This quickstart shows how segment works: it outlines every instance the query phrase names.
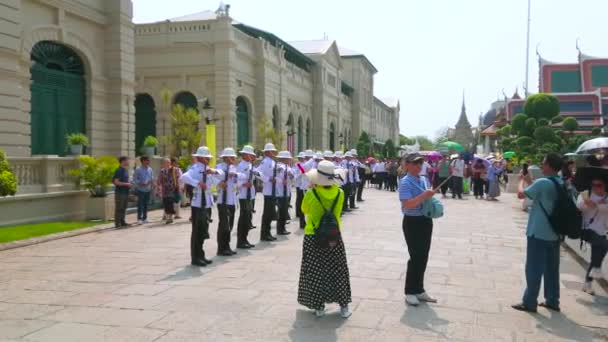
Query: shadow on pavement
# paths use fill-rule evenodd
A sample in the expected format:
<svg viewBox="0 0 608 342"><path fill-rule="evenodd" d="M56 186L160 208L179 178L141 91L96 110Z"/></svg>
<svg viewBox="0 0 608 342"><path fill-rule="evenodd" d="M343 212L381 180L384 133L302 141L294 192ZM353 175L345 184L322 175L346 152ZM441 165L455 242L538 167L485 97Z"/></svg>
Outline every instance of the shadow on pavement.
<svg viewBox="0 0 608 342"><path fill-rule="evenodd" d="M561 313L550 312L550 316L549 317L536 314L532 314L531 317L533 317L538 321L537 328L555 336L565 339L578 341L580 342L595 341L598 336L596 331L579 325L568 318L568 317Z"/></svg>
<svg viewBox="0 0 608 342"><path fill-rule="evenodd" d="M449 336L446 335L442 327L450 323L450 322L437 316L437 314L432 307L422 302L418 307L407 306L406 309L401 318L401 323L415 329L428 331L436 333L441 337L449 340Z"/></svg>
<svg viewBox="0 0 608 342"><path fill-rule="evenodd" d="M200 267L191 265L187 265L177 272L162 279L159 281L181 281L201 277L204 273L202 272Z"/></svg>
<svg viewBox="0 0 608 342"><path fill-rule="evenodd" d="M296 314L296 318L288 334L290 341L297 342L323 341L330 342L334 342L338 340L337 333L336 331L347 321L340 316L339 312L330 312L325 316L320 318L316 318L311 310L297 309Z"/></svg>

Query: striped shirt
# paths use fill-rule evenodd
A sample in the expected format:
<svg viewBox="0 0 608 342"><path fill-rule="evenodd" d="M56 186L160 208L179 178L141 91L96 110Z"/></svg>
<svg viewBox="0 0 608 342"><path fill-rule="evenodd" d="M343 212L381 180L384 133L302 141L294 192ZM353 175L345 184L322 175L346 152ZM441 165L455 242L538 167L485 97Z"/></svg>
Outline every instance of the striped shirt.
<svg viewBox="0 0 608 342"><path fill-rule="evenodd" d="M408 200L414 198L422 194L425 190L430 188L430 186L426 178L427 177L417 177L409 174L402 178L400 182L399 189L399 201ZM422 209L422 204L414 208L406 208L402 206L402 213L407 216L423 216Z"/></svg>

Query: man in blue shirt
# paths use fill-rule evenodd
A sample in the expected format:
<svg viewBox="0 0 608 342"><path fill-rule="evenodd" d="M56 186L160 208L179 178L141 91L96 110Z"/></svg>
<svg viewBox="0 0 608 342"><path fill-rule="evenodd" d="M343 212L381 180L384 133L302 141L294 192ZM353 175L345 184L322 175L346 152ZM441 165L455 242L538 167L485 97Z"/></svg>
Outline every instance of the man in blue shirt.
<svg viewBox="0 0 608 342"><path fill-rule="evenodd" d="M137 218L139 224L144 224L148 222L147 219L148 204L150 200L150 193L152 189L153 179L153 171L150 165L149 157L143 155L140 159L141 165L136 169L133 177L133 181L138 198L138 203Z"/></svg>
<svg viewBox="0 0 608 342"><path fill-rule="evenodd" d="M406 303L413 306L419 305L421 301L433 303L437 300L429 296L424 289L424 276L427 265L431 243L433 224L432 219L423 215L422 208L422 203L433 196L435 192L430 186L428 180L420 174L424 160L422 156L414 154L409 156L402 160L402 168L408 172L407 176L402 178L399 187L399 195L403 216L402 227L410 258L407 264L405 291Z"/></svg>
<svg viewBox="0 0 608 342"><path fill-rule="evenodd" d="M129 174L128 170L129 164L129 160L127 156L122 156L118 159L120 166L115 172L112 181L115 187L115 228L124 228L129 226L125 220L129 191L132 185L129 181Z"/></svg>
<svg viewBox="0 0 608 342"><path fill-rule="evenodd" d="M558 175L563 163L562 157L556 154L548 154L542 164L542 172L545 177L537 180L525 189L523 179L519 183L518 195L520 199L528 198L533 201L529 216L526 233L527 237L527 249L525 271L527 287L524 293L522 303L511 306L516 310L530 312L537 312L537 305L556 311L560 311L559 304L560 291L559 278L560 244L559 237L554 231L547 216L552 213L558 193L554 184L550 178L556 179L559 183L563 184ZM538 304L538 297L540 289L541 279L543 279L545 302Z"/></svg>

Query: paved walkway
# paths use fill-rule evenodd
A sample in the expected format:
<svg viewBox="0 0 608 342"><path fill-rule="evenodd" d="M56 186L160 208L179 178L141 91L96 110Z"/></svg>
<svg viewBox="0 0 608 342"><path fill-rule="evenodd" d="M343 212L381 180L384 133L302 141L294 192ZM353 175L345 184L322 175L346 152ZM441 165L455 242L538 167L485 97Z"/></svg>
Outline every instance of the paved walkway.
<svg viewBox="0 0 608 342"><path fill-rule="evenodd" d="M430 263L426 279L428 291L440 300L436 305L407 308L402 300L406 255L401 229L401 220L395 193L367 190L366 201L357 212L344 218L344 237L350 266L353 295L353 316L347 320L340 319L335 306L324 319L316 319L296 302L302 236L299 232L278 243L257 245L256 249L231 258L216 257L213 266L202 269L189 266L189 224L185 221L169 226L156 223L130 229L89 234L28 247L0 252L0 340L49 341L354 341L572 341L608 341L608 299L604 293L594 298L581 292L583 270L566 252L562 252L562 315L542 310L534 315L513 311L509 305L520 300L523 288L524 232L525 215L516 209L517 204L511 195L504 195L499 203L470 200L445 202L447 216L436 222ZM207 251L215 252L214 242L205 247ZM251 233L257 243L259 228Z"/></svg>

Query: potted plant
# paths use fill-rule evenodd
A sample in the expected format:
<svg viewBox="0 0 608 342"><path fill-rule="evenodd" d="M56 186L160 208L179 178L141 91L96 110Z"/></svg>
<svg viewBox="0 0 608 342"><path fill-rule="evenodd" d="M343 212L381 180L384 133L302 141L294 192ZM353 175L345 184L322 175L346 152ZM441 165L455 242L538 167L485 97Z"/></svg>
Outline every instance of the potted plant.
<svg viewBox="0 0 608 342"><path fill-rule="evenodd" d="M70 151L72 155L81 155L83 152L83 148L89 144L89 140L88 140L87 136L81 133L73 133L66 136L67 143L70 147Z"/></svg>
<svg viewBox="0 0 608 342"><path fill-rule="evenodd" d="M150 156L150 157L155 155L155 150L158 144L158 141L156 137L152 136L147 136L144 140L143 144L142 151L146 156Z"/></svg>
<svg viewBox="0 0 608 342"><path fill-rule="evenodd" d="M114 173L119 166L117 159L111 156L104 156L97 158L89 156L80 156L80 167L69 171L69 174L77 178L77 184L82 184L89 192L91 196L88 200L87 205L87 219L95 219L108 220L113 217L114 209L114 205L113 196L109 196L108 191L110 187Z"/></svg>
<svg viewBox="0 0 608 342"><path fill-rule="evenodd" d="M0 150L0 197L13 196L17 193L17 180L8 163L2 150Z"/></svg>

